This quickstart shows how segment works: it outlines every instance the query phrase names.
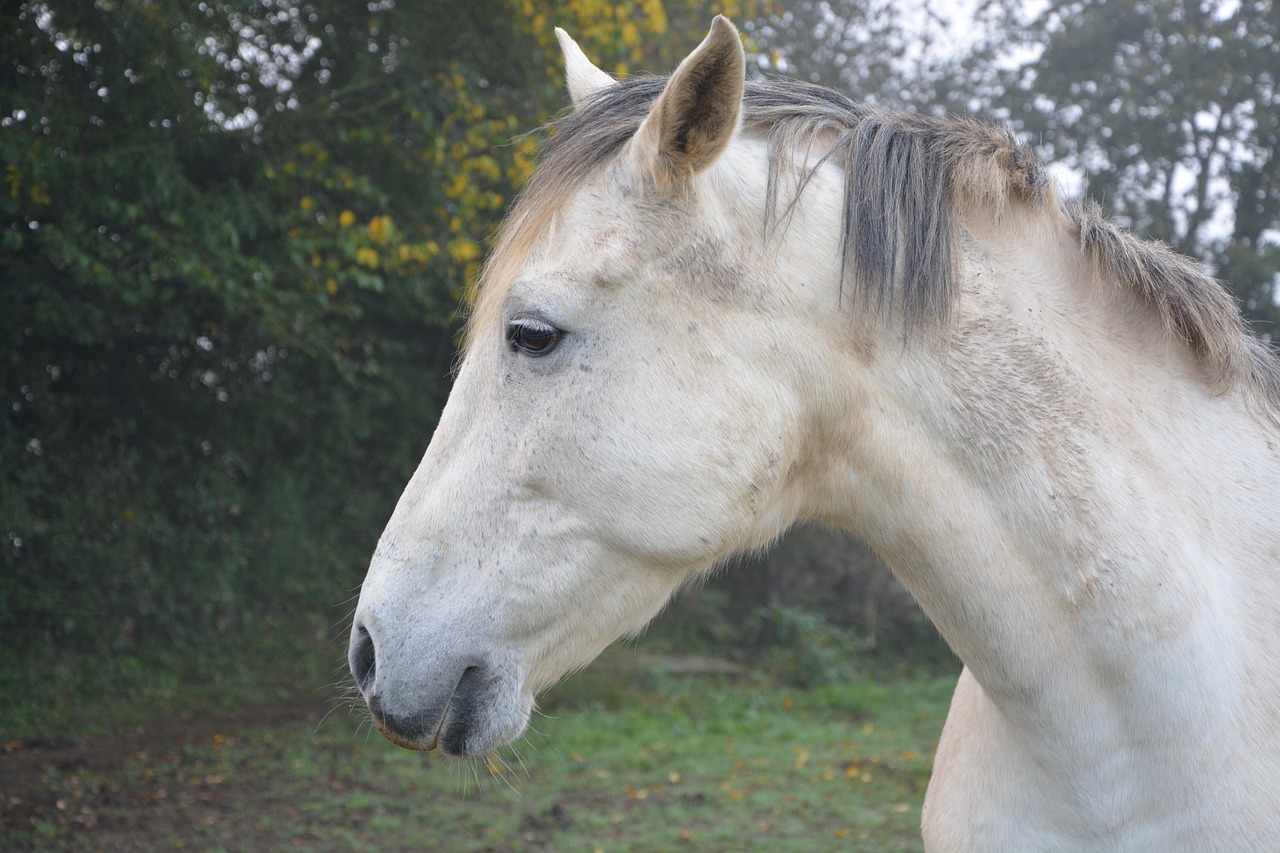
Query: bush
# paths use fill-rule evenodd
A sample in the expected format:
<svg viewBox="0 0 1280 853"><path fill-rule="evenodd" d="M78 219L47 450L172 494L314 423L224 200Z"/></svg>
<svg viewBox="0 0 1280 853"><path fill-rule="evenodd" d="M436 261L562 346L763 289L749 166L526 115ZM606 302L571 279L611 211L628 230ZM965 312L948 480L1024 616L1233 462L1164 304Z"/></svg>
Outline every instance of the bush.
<svg viewBox="0 0 1280 853"><path fill-rule="evenodd" d="M831 683L847 683L859 676L858 667L861 656L871 645L870 640L832 623L822 614L815 611L781 605L774 605L754 610L750 623L757 636L758 663L770 677L790 686L807 689Z"/></svg>

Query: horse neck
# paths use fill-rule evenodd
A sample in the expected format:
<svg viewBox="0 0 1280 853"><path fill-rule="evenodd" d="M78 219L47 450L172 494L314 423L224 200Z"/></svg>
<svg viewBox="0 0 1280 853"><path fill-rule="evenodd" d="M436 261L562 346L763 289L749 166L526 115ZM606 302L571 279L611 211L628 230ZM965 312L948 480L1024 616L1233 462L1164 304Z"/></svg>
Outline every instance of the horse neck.
<svg viewBox="0 0 1280 853"><path fill-rule="evenodd" d="M858 410L843 415L858 426L847 436L845 466L831 466L841 484L826 484L826 516L859 532L882 554L989 694L1042 726L1045 703L1071 709L1092 697L1105 704L1139 705L1161 699L1126 674L1161 675L1180 690L1199 683L1207 696L1221 696L1257 648L1273 673L1280 665L1280 619L1272 609L1248 607L1248 597L1279 601L1280 517L1268 493L1280 470L1272 435L1236 392L1214 396L1193 356L1124 288L1092 280L1066 230L1034 222L1013 235L982 221L960 229L960 295L952 328L938 344L881 345L867 367ZM1208 713L1178 701L1167 712L1184 716Z"/></svg>

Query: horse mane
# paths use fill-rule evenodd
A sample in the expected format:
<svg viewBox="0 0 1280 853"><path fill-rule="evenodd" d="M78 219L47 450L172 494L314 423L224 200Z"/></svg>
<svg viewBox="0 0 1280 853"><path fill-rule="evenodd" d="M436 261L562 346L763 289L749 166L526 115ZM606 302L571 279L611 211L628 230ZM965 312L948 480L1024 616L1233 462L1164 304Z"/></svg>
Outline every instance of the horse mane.
<svg viewBox="0 0 1280 853"><path fill-rule="evenodd" d="M1044 164L1005 128L968 118L885 112L853 101L834 90L794 80L746 81L743 112L743 130L764 139L769 149L766 210L774 211L764 230L785 226L804 187L820 166L829 162L844 172L843 230L840 291L851 283L855 300L884 317L896 316L906 332L946 326L957 297L952 219L957 203L984 204L999 212L1015 199L1037 211L1058 217L1077 238L1082 252L1104 276L1135 291L1160 317L1169 333L1188 345L1219 390L1240 385L1272 413L1280 409L1280 362L1266 344L1250 334L1231 294L1193 260L1158 242L1142 242L1105 219L1096 205L1082 202L1060 203ZM496 310L495 283L514 279L518 266L568 197L632 138L667 83L666 78L640 75L600 90L584 105L552 123L539 165L514 205L479 282L472 324ZM782 205L780 195L789 173L794 177L790 201ZM795 153L805 152L805 168L795 172Z"/></svg>

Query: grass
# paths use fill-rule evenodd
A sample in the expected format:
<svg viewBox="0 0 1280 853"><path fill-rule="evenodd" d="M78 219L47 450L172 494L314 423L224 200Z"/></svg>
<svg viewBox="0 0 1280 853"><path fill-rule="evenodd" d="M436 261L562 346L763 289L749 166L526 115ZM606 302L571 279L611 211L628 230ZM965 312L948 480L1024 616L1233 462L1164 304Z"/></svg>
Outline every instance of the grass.
<svg viewBox="0 0 1280 853"><path fill-rule="evenodd" d="M550 693L526 740L486 760L459 762L403 751L371 733L361 717L342 710L320 718L320 701L286 712L192 717L150 737L95 736L28 764L24 786L4 789L6 818L0 828L0 848L56 850L129 849L256 849L519 851L814 850L919 850L920 805L954 679L922 676L883 683L867 679L806 690L781 689L751 678L663 675L618 653Z"/></svg>
<svg viewBox="0 0 1280 853"><path fill-rule="evenodd" d="M252 633L219 639L206 639L197 647L140 649L137 655L72 653L39 661L34 667L13 659L0 660L0 742L33 738L53 740L107 734L151 722L160 717L187 718L295 703L299 697L326 695L348 680L345 659L345 632L329 614L306 611L279 619L259 618Z"/></svg>

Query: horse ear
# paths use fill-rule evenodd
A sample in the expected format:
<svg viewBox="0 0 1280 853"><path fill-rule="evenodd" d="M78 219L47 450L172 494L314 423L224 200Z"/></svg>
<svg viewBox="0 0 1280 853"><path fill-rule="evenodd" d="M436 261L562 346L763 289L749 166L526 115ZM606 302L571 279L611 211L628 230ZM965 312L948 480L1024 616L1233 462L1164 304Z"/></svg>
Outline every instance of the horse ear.
<svg viewBox="0 0 1280 853"><path fill-rule="evenodd" d="M604 88L615 85L616 81L607 73L594 66L574 40L563 29L556 27L555 33L564 57L567 83L571 101L575 108L579 108L592 95Z"/></svg>
<svg viewBox="0 0 1280 853"><path fill-rule="evenodd" d="M716 16L707 37L677 68L638 132L636 139L640 155L648 160L650 168L660 186L673 186L688 180L696 173L711 165L727 147L739 124L745 80L745 54L736 29L724 16Z"/></svg>

